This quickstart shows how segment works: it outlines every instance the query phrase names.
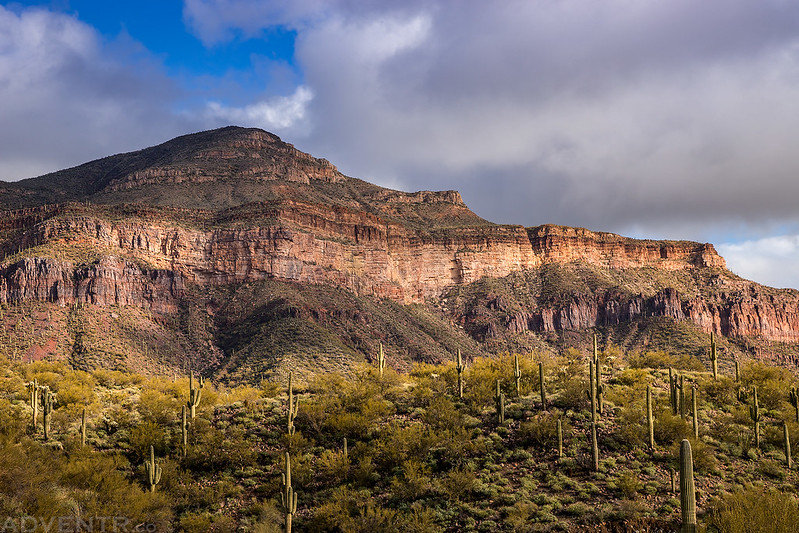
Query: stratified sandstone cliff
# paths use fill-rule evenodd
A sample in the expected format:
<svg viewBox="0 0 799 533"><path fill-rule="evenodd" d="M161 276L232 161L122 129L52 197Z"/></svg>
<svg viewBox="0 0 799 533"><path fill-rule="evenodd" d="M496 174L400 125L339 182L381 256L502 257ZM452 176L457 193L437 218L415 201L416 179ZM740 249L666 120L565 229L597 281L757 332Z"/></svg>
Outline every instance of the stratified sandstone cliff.
<svg viewBox="0 0 799 533"><path fill-rule="evenodd" d="M357 295L373 295L404 303L422 303L485 278L500 279L522 272L540 273L541 289L523 306L505 313L504 323L492 322L479 335L490 336L492 328L503 327L513 332L576 329L618 324L645 316L663 316L692 321L708 332L791 341L799 340L799 293L764 288L730 274L712 245L681 241L638 240L584 229L547 225L532 228L492 224L474 215L455 191L402 193L341 175L329 162L307 155L264 131L227 128L176 139L158 147L105 159L3 188L0 200L12 205L11 197L38 206L3 212L0 221L2 260L0 264L0 302L39 300L66 305L74 302L144 306L165 314L176 311L186 286L213 287L272 279L347 288ZM585 285L550 299L545 273L548 265L580 265L615 274L617 279ZM646 271L664 274L638 292L620 280ZM85 203L62 202L81 198Z"/></svg>

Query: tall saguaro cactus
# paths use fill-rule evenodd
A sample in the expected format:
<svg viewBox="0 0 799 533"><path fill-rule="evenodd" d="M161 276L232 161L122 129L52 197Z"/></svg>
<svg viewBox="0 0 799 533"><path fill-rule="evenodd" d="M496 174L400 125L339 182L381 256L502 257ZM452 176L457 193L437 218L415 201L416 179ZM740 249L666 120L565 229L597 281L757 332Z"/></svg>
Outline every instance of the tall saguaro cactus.
<svg viewBox="0 0 799 533"><path fill-rule="evenodd" d="M382 342L380 342L379 345L378 359L377 359L379 374L382 378L384 372L385 366L385 356Z"/></svg>
<svg viewBox="0 0 799 533"><path fill-rule="evenodd" d="M197 388L194 387L194 382L193 371L190 375L189 390L189 399L187 402L187 406L190 410L190 414L192 421L196 416L196 408L199 404L201 400L202 392L202 387L204 384L204 380L200 377L200 386Z"/></svg>
<svg viewBox="0 0 799 533"><path fill-rule="evenodd" d="M784 450L786 458L786 464L788 469L792 468L791 446L789 433L787 423L783 421L783 432Z"/></svg>
<svg viewBox="0 0 799 533"><path fill-rule="evenodd" d="M34 379L25 386L28 388L30 395L30 402L32 410L32 425L35 431L36 429L38 416L39 406L39 397L41 388L38 383L38 379Z"/></svg>
<svg viewBox="0 0 799 533"><path fill-rule="evenodd" d="M182 448L182 453L183 457L186 457L188 448L188 431L191 423L187 419L187 406L183 404L181 411L181 426Z"/></svg>
<svg viewBox="0 0 799 533"><path fill-rule="evenodd" d="M557 428L558 450L558 457L561 458L563 457L563 432L561 418L557 418Z"/></svg>
<svg viewBox="0 0 799 533"><path fill-rule="evenodd" d="M293 373L289 372L288 386L287 415L287 432L289 436L293 436L295 433L294 421L298 413L299 397L294 398L292 380Z"/></svg>
<svg viewBox="0 0 799 533"><path fill-rule="evenodd" d="M81 442L81 446L85 446L86 442L86 435L87 431L86 424L86 408L82 408L81 423L80 430Z"/></svg>
<svg viewBox="0 0 799 533"><path fill-rule="evenodd" d="M795 411L795 416L796 422L799 422L799 390L797 390L797 387L792 387L789 393L789 398L790 404L794 407Z"/></svg>
<svg viewBox="0 0 799 533"><path fill-rule="evenodd" d="M673 371L672 367L669 367L669 380L670 402L673 416L676 416L678 413L679 402L678 397L678 382L679 378Z"/></svg>
<svg viewBox="0 0 799 533"><path fill-rule="evenodd" d="M543 362L539 362L538 367L539 365L539 384L541 401L543 410L547 410L547 400L545 384Z"/></svg>
<svg viewBox="0 0 799 533"><path fill-rule="evenodd" d="M457 351L456 369L458 378L458 397L462 399L463 397L463 374L465 369L465 365L463 363L461 351L459 348Z"/></svg>
<svg viewBox="0 0 799 533"><path fill-rule="evenodd" d="M679 392L680 414L681 418L685 421L687 417L687 410L684 379L684 375L679 377Z"/></svg>
<svg viewBox="0 0 799 533"><path fill-rule="evenodd" d="M734 362L735 366L735 382L740 382L740 367L738 359L736 358Z"/></svg>
<svg viewBox="0 0 799 533"><path fill-rule="evenodd" d="M596 333L593 336L593 358L595 370L595 378L596 402L597 416L601 416L603 410L604 388L602 381L601 366L598 351Z"/></svg>
<svg viewBox="0 0 799 533"><path fill-rule="evenodd" d="M505 420L505 398L504 393L501 392L501 381L498 379L496 383L496 388L495 401L497 412L498 423L503 424Z"/></svg>
<svg viewBox="0 0 799 533"><path fill-rule="evenodd" d="M45 441L49 440L51 425L51 417L54 405L56 401L56 396L46 385L41 388L41 399L40 397L43 415L43 428Z"/></svg>
<svg viewBox="0 0 799 533"><path fill-rule="evenodd" d="M681 441L680 454L680 496L682 516L682 520L681 533L696 533L697 529L695 488L694 480L692 452L690 442L686 439Z"/></svg>
<svg viewBox="0 0 799 533"><path fill-rule="evenodd" d="M162 473L162 467L155 462L154 448L151 444L150 449L150 459L145 462L145 468L151 493L155 491L155 486L160 482Z"/></svg>
<svg viewBox="0 0 799 533"><path fill-rule="evenodd" d="M285 514L286 530L285 528L286 533L291 533L292 527L292 520L293 516L296 512L297 506L297 495L293 490L291 478L291 464L288 450L285 454L285 471L283 474L283 489L281 493L281 503Z"/></svg>
<svg viewBox="0 0 799 533"><path fill-rule="evenodd" d="M597 434L596 424L595 422L591 422L590 430L591 432L592 461L592 467L595 472L599 470L599 454Z"/></svg>
<svg viewBox="0 0 799 533"><path fill-rule="evenodd" d="M760 411L758 398L757 391L757 387L753 385L753 402L749 409L750 413L750 417L754 424L755 447L759 450L760 446L760 423L762 419L762 415Z"/></svg>
<svg viewBox="0 0 799 533"><path fill-rule="evenodd" d="M655 445L654 438L654 432L653 409L652 396L651 385L647 385L646 396L646 412L648 431L648 442L650 449L654 449Z"/></svg>
<svg viewBox="0 0 799 533"><path fill-rule="evenodd" d="M522 374L519 365L519 361L518 354L514 354L514 370L515 388L515 392L517 397L521 397L521 380Z"/></svg>
<svg viewBox="0 0 799 533"><path fill-rule="evenodd" d="M710 337L710 341L711 345L710 350L710 358L712 366L712 371L714 380L717 379L718 366L717 365L717 348L713 333L711 331Z"/></svg>
<svg viewBox="0 0 799 533"><path fill-rule="evenodd" d="M692 416L692 421L694 438L697 439L699 438L699 426L698 422L697 399L697 387L694 385L691 390Z"/></svg>
<svg viewBox="0 0 799 533"><path fill-rule="evenodd" d="M595 376L594 363L591 358L589 361L589 379L587 395L590 402L591 418L592 422L596 422L597 416L597 406L596 389Z"/></svg>

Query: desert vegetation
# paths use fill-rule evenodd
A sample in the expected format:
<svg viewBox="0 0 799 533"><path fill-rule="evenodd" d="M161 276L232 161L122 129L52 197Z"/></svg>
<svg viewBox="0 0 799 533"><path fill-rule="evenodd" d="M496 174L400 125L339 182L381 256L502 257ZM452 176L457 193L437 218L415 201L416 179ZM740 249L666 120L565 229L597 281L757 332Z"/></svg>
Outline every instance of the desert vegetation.
<svg viewBox="0 0 799 533"><path fill-rule="evenodd" d="M795 397L799 381L791 371L755 361L739 362L737 374L706 368L695 357L658 351L628 354L612 346L610 350L515 353L486 358L454 353L447 364L417 364L408 372L393 371L391 349L374 353L374 360L344 372L327 372L238 386L226 385L196 376L148 376L107 369L76 370L64 362L0 359L0 516L8 527L33 518L43 531L48 521L62 519L73 525L112 516L128 527L145 524L152 531L365 531L676 531L689 515L696 518L696 531L794 531L799 518L795 471L790 444L799 438ZM686 446L691 455L691 495L688 500Z"/></svg>

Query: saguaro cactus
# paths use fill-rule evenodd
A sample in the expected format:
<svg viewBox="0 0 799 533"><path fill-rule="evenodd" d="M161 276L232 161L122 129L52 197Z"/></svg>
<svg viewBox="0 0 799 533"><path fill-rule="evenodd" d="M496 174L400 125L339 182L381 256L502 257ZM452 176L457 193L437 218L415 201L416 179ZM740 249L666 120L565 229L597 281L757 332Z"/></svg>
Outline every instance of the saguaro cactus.
<svg viewBox="0 0 799 533"><path fill-rule="evenodd" d="M80 430L81 442L81 446L85 446L86 442L86 409L84 408L82 409L81 422Z"/></svg>
<svg viewBox="0 0 799 533"><path fill-rule="evenodd" d="M791 449L790 438L788 430L787 423L783 421L783 434L784 448L786 459L786 464L788 469L792 469L792 464Z"/></svg>
<svg viewBox="0 0 799 533"><path fill-rule="evenodd" d="M789 398L790 404L794 407L795 411L795 416L796 422L799 422L799 390L797 390L797 387L792 387L789 393Z"/></svg>
<svg viewBox="0 0 799 533"><path fill-rule="evenodd" d="M647 385L646 396L646 412L648 431L648 442L650 449L654 449L655 444L654 439L654 430L653 411L652 396L651 385Z"/></svg>
<svg viewBox="0 0 799 533"><path fill-rule="evenodd" d="M680 454L680 494L682 517L682 522L681 533L695 533L697 529L695 487L694 482L692 452L690 442L686 439L681 441Z"/></svg>
<svg viewBox="0 0 799 533"><path fill-rule="evenodd" d="M202 387L204 383L204 379L200 378L200 388L194 388L194 382L193 373L190 374L189 393L189 399L187 402L187 406L190 410L190 414L192 421L196 416L196 408L199 404L201 400L202 392Z"/></svg>
<svg viewBox="0 0 799 533"><path fill-rule="evenodd" d="M697 387L694 385L691 390L692 414L692 421L694 437L695 439L699 438L698 412L697 409Z"/></svg>
<svg viewBox="0 0 799 533"><path fill-rule="evenodd" d="M591 416L592 422L596 422L597 416L597 407L596 388L595 375L594 364L593 360L589 360L589 387L588 391L586 391L590 402Z"/></svg>
<svg viewBox="0 0 799 533"><path fill-rule="evenodd" d="M711 331L710 337L710 341L711 345L710 350L710 361L711 359L713 378L717 380L717 374L718 370L717 363L717 348L713 333Z"/></svg>
<svg viewBox="0 0 799 533"><path fill-rule="evenodd" d="M735 366L735 380L736 382L740 382L740 367L738 359L736 358L734 362Z"/></svg>
<svg viewBox="0 0 799 533"><path fill-rule="evenodd" d="M151 493L155 491L155 486L160 482L162 473L162 467L155 462L154 448L151 444L150 449L150 460L145 462L145 468Z"/></svg>
<svg viewBox="0 0 799 533"><path fill-rule="evenodd" d="M754 424L755 446L758 450L760 447L760 423L762 419L762 415L759 408L759 404L757 392L757 387L753 385L753 402L749 409L750 413L750 417Z"/></svg>
<svg viewBox="0 0 799 533"><path fill-rule="evenodd" d="M299 397L297 397L295 402L293 392L292 377L293 373L289 371L288 388L287 413L287 431L288 435L293 436L295 433L294 421L297 415L299 403Z"/></svg>
<svg viewBox="0 0 799 533"><path fill-rule="evenodd" d="M504 393L501 392L501 381L498 379L496 383L496 389L495 400L497 412L498 422L499 424L503 424L505 420L505 398Z"/></svg>
<svg viewBox="0 0 799 533"><path fill-rule="evenodd" d="M285 513L286 533L291 533L293 516L296 512L297 506L297 495L292 488L291 475L291 469L290 456L289 452L285 452L285 472L283 475L283 489L281 493L281 503Z"/></svg>
<svg viewBox="0 0 799 533"><path fill-rule="evenodd" d="M377 362L378 364L379 374L382 378L384 372L385 364L385 357L383 348L383 344L381 341L379 344L379 350Z"/></svg>
<svg viewBox="0 0 799 533"><path fill-rule="evenodd" d="M558 457L561 458L563 457L563 436L562 423L560 417L557 420L557 428L558 450Z"/></svg>
<svg viewBox="0 0 799 533"><path fill-rule="evenodd" d="M597 435L596 424L595 422L591 422L591 436L592 458L592 464L594 472L599 470L599 455Z"/></svg>
<svg viewBox="0 0 799 533"><path fill-rule="evenodd" d="M687 409L685 392L684 381L684 376L681 375L679 378L679 392L680 414L681 418L685 421L687 418Z"/></svg>
<svg viewBox="0 0 799 533"><path fill-rule="evenodd" d="M456 367L458 379L458 397L462 399L463 397L463 375L465 368L462 359L461 351L459 348L457 351L457 356Z"/></svg>
<svg viewBox="0 0 799 533"><path fill-rule="evenodd" d="M542 406L542 409L545 410L547 409L547 401L545 385L544 376L544 372L543 363L540 361L538 365L539 369L539 380L540 394Z"/></svg>
<svg viewBox="0 0 799 533"><path fill-rule="evenodd" d="M187 406L183 405L181 412L181 425L182 447L182 454L184 458L187 454L188 446L188 431L191 423L187 419Z"/></svg>
<svg viewBox="0 0 799 533"><path fill-rule="evenodd" d="M37 423L39 406L39 401L40 387L36 378L25 386L28 388L30 395L30 402L33 413L32 414L32 425L35 432Z"/></svg>
<svg viewBox="0 0 799 533"><path fill-rule="evenodd" d="M600 358L599 360L596 333L593 336L593 359L595 370L595 378L596 402L597 416L601 416L603 410L604 386L602 383Z"/></svg>
<svg viewBox="0 0 799 533"><path fill-rule="evenodd" d="M678 376L676 375L671 367L669 367L669 379L670 401L671 406L672 410L672 415L676 416L678 413L678 408L679 404L678 397Z"/></svg>
<svg viewBox="0 0 799 533"><path fill-rule="evenodd" d="M515 392L517 397L521 397L521 393L520 384L522 374L519 365L519 359L517 353L514 356L514 370L515 388Z"/></svg>
<svg viewBox="0 0 799 533"><path fill-rule="evenodd" d="M56 395L50 391L49 387L43 386L41 389L41 399L40 397L43 415L43 428L45 441L49 440L51 425L51 417L54 404L56 401Z"/></svg>

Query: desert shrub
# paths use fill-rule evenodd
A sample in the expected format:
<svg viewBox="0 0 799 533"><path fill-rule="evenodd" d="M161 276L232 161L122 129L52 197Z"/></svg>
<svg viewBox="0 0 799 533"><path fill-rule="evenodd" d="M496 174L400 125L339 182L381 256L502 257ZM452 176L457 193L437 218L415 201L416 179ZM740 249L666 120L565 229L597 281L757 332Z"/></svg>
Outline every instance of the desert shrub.
<svg viewBox="0 0 799 533"><path fill-rule="evenodd" d="M731 408L737 401L737 383L731 378L723 376L716 380L710 379L702 379L699 386L702 393L700 397L704 396L706 400L711 402L716 405L722 406L725 411Z"/></svg>
<svg viewBox="0 0 799 533"><path fill-rule="evenodd" d="M21 437L30 423L32 412L28 406L23 407L20 405L13 405L6 399L0 398L0 440L7 440L11 442L19 441Z"/></svg>
<svg viewBox="0 0 799 533"><path fill-rule="evenodd" d="M391 489L394 496L401 500L410 501L414 501L422 497L431 490L430 468L414 458L403 462L400 475L392 479L391 484Z"/></svg>
<svg viewBox="0 0 799 533"><path fill-rule="evenodd" d="M542 449L557 450L557 423L558 415L548 412L536 413L531 419L521 423L517 435L522 446L530 446ZM571 431L571 425L567 419L562 418L561 422L565 441Z"/></svg>
<svg viewBox="0 0 799 533"><path fill-rule="evenodd" d="M616 485L618 489L626 499L634 499L642 487L642 485L638 475L634 472L629 470L625 470L616 478Z"/></svg>
<svg viewBox="0 0 799 533"><path fill-rule="evenodd" d="M438 440L436 436L421 424L415 423L405 426L398 422L392 422L380 431L379 438L375 442L376 451L375 455L382 467L390 469L399 466L404 462L412 458L423 459Z"/></svg>
<svg viewBox="0 0 799 533"><path fill-rule="evenodd" d="M232 426L223 431L218 429L206 420L198 417L192 423L189 436L189 449L184 461L185 466L196 472L216 470L222 470L235 467L242 468L254 464L257 456L253 444L245 430L237 426Z"/></svg>
<svg viewBox="0 0 799 533"><path fill-rule="evenodd" d="M679 416L675 416L671 414L670 410L664 409L660 409L654 414L655 418L654 423L654 434L656 443L663 445L670 445L690 436L692 430L689 424Z"/></svg>
<svg viewBox="0 0 799 533"><path fill-rule="evenodd" d="M700 360L693 356L685 354L673 355L661 350L655 351L648 351L642 354L635 354L628 356L628 363L631 368L643 368L666 369L672 366L675 370L698 371L706 370Z"/></svg>
<svg viewBox="0 0 799 533"><path fill-rule="evenodd" d="M478 482L476 474L472 471L467 469L456 469L448 472L438 480L438 491L452 501L458 501L464 498L472 492L477 486Z"/></svg>
<svg viewBox="0 0 799 533"><path fill-rule="evenodd" d="M140 393L137 409L143 421L150 422L163 426L169 425L175 422L179 417L181 410L182 402L180 402L174 397L166 395L159 391L151 389L146 389Z"/></svg>
<svg viewBox="0 0 799 533"><path fill-rule="evenodd" d="M346 477L349 471L351 463L349 457L345 456L342 451L325 450L319 458L316 464L316 470L319 476L324 480L329 480L337 483L343 481Z"/></svg>
<svg viewBox="0 0 799 533"><path fill-rule="evenodd" d="M168 440L165 430L159 425L152 421L145 421L131 428L128 434L128 443L132 460L139 463L149 456L149 449L152 445L156 454L162 456L168 452Z"/></svg>
<svg viewBox="0 0 799 533"><path fill-rule="evenodd" d="M237 531L237 525L233 518L224 516L219 514L212 514L208 512L192 512L180 517L179 524L181 531L188 533L232 533Z"/></svg>
<svg viewBox="0 0 799 533"><path fill-rule="evenodd" d="M752 385L756 385L758 390L758 398L762 408L771 409L779 409L787 400L787 394L791 387L795 385L795 378L789 370L780 367L770 366L758 361L751 361L742 365L741 374L741 380L750 390Z"/></svg>
<svg viewBox="0 0 799 533"><path fill-rule="evenodd" d="M721 497L711 500L706 517L709 530L721 533L746 533L757 531L775 533L787 533L796 531L796 526L799 522L799 505L795 496L763 488L750 487L734 493L725 493Z"/></svg>
<svg viewBox="0 0 799 533"><path fill-rule="evenodd" d="M620 404L624 406L618 409L618 413L616 421L617 424L615 430L610 434L606 440L613 441L609 444L615 444L614 448L631 448L637 446L642 446L647 442L648 436L648 427L646 421L646 417L645 406L638 402L627 402Z"/></svg>
<svg viewBox="0 0 799 533"><path fill-rule="evenodd" d="M324 432L338 440L343 437L363 439L363 437L376 429L377 423L395 412L394 404L384 398L375 377L366 373L352 381L346 380L342 375L335 374L314 378L308 387L315 392L309 401L304 403L298 415L298 422L320 436Z"/></svg>
<svg viewBox="0 0 799 533"><path fill-rule="evenodd" d="M452 431L463 427L464 421L464 416L455 406L452 400L446 396L439 395L431 399L428 406L421 417L423 422L427 425L438 430L447 430Z"/></svg>
<svg viewBox="0 0 799 533"><path fill-rule="evenodd" d="M586 392L588 389L588 373L586 370L585 375L576 376L565 379L559 380L560 384L559 391L552 401L553 405L563 410L573 410L577 411L587 409L589 405L589 401Z"/></svg>
<svg viewBox="0 0 799 533"><path fill-rule="evenodd" d="M409 533L439 533L445 530L441 526L436 523L436 515L432 510L418 505L413 505L410 512L402 514L399 518L400 519L397 530Z"/></svg>

